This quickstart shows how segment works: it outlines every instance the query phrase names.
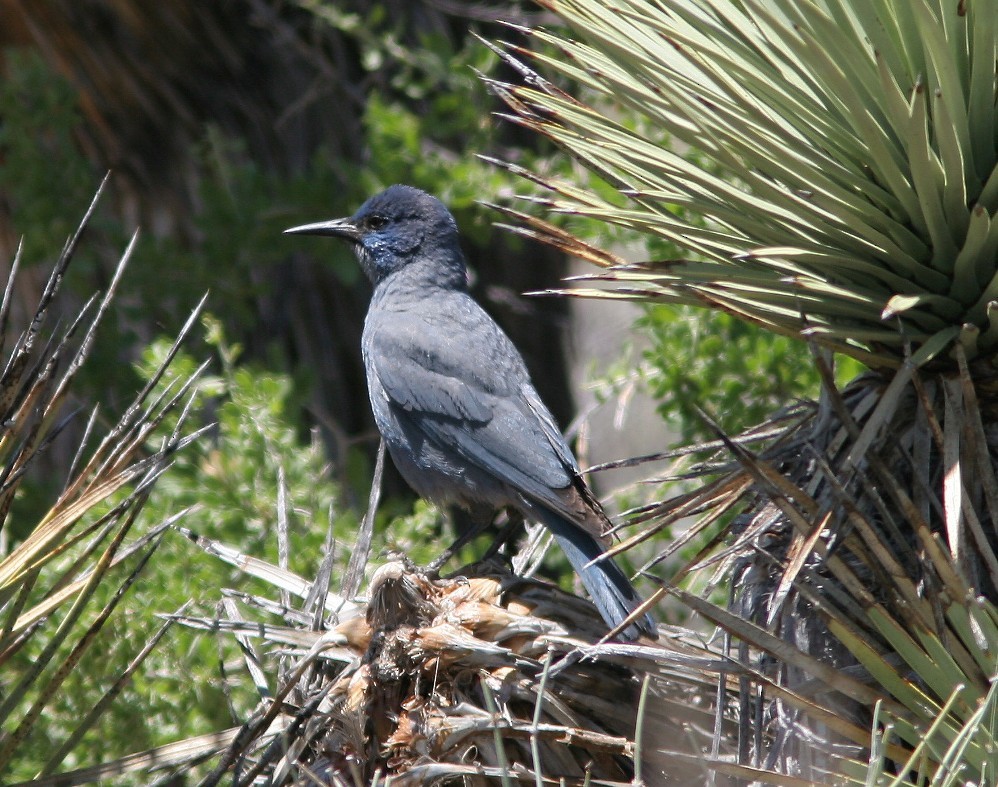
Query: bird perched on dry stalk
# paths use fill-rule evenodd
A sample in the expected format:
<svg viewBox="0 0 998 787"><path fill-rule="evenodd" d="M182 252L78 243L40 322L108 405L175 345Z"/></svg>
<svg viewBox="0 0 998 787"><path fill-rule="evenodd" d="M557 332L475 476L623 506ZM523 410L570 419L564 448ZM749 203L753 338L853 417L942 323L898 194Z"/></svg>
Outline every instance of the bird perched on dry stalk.
<svg viewBox="0 0 998 787"><path fill-rule="evenodd" d="M290 228L286 233L336 236L350 242L374 289L365 323L362 346L371 402L376 423L401 474L420 495L439 504L455 504L468 510L476 522L485 525L496 510L509 507L550 529L609 626L624 626L620 635L629 640L655 631L648 614L632 615L642 601L621 569L609 558L600 559L609 543L610 522L582 478L576 460L532 383L521 356L507 336L468 293L466 267L454 218L439 200L418 189L398 184L367 200L352 217Z"/></svg>

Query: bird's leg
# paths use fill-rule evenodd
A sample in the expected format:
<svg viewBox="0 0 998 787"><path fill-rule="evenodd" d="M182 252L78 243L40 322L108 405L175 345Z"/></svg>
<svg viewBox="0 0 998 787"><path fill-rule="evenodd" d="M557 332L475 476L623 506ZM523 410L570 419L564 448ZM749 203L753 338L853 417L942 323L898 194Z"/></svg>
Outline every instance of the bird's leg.
<svg viewBox="0 0 998 787"><path fill-rule="evenodd" d="M496 555L504 546L512 541L517 535L524 522L524 517L519 511L512 509L507 509L507 520L497 535L492 544L483 556L482 561L487 561Z"/></svg>
<svg viewBox="0 0 998 787"><path fill-rule="evenodd" d="M491 512L483 510L469 511L451 508L449 518L453 524L457 534L456 540L442 552L440 556L431 562L426 568L427 574L436 575L446 562L457 553L460 549L479 535L491 524Z"/></svg>

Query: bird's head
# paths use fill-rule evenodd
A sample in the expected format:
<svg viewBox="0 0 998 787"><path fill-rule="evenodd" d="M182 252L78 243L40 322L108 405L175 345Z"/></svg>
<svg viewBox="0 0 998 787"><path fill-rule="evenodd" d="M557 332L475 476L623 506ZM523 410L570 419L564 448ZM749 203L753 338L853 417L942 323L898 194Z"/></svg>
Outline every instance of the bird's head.
<svg viewBox="0 0 998 787"><path fill-rule="evenodd" d="M406 185L393 185L365 202L353 216L290 228L284 233L333 236L350 241L362 267L375 286L400 269L411 267L418 269L421 276L429 276L442 286L466 287L466 267L459 245L456 221L441 201L421 190Z"/></svg>

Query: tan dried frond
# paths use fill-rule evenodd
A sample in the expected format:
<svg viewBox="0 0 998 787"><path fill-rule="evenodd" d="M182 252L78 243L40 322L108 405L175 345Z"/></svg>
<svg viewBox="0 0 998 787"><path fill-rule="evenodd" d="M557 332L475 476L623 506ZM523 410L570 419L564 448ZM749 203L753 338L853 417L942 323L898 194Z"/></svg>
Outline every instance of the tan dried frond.
<svg viewBox="0 0 998 787"><path fill-rule="evenodd" d="M459 575L437 580L402 562L389 562L374 573L366 606L328 593L323 603L330 621L321 631L303 628L300 622L313 616L285 608L283 623L260 623L229 607L226 619L177 616L183 624L235 635L262 699L257 713L217 751L215 767L202 784L216 784L238 772L236 784L248 784L265 775L269 783L350 785L374 783L425 784L463 778L470 784L502 784L509 780L600 784L628 782L640 772L648 784L699 782L713 741L713 760L733 764L733 724L715 725L716 676L727 664L688 631L663 627L661 642L602 643L605 627L593 604L544 582L515 576L501 564L466 566ZM266 572L271 580L306 600L313 589L279 570ZM276 679L253 642L261 641L276 649L285 679ZM240 608L281 612L266 599L242 596ZM201 545L215 554L227 554L227 547L201 538ZM156 752L141 761L152 767ZM203 757L201 742L191 748Z"/></svg>

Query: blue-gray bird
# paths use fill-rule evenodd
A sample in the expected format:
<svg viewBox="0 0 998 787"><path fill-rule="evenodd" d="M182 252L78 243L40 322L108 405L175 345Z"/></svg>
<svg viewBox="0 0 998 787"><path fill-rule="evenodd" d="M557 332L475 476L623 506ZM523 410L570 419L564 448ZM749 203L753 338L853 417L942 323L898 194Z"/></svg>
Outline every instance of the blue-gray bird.
<svg viewBox="0 0 998 787"><path fill-rule="evenodd" d="M290 228L285 233L335 236L349 241L374 288L364 327L362 347L371 404L378 428L400 473L418 494L439 504L456 504L480 519L508 506L550 529L609 626L618 627L642 601L622 571L609 557L594 563L609 544L609 520L581 476L577 462L552 417L533 386L521 356L508 337L468 293L466 266L454 218L439 200L416 188L396 184L367 200L352 217ZM655 631L650 617L639 614L620 634L629 640Z"/></svg>

